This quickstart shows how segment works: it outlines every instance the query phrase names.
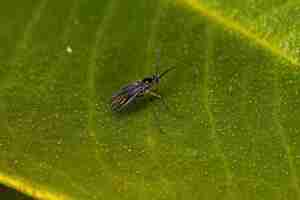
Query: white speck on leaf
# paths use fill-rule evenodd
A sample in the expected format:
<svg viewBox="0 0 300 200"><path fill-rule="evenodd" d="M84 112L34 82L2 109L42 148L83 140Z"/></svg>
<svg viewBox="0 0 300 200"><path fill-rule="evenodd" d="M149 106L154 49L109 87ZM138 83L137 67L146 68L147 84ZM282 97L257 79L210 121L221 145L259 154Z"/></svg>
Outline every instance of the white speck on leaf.
<svg viewBox="0 0 300 200"><path fill-rule="evenodd" d="M67 53L71 54L72 52L72 48L69 46L67 46L66 49Z"/></svg>

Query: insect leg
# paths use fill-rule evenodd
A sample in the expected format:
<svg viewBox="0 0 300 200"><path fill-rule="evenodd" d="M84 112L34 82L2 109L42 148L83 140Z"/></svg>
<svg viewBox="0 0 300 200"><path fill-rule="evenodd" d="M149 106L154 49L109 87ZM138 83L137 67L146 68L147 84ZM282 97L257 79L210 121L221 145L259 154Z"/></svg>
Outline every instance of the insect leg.
<svg viewBox="0 0 300 200"><path fill-rule="evenodd" d="M160 49L158 49L160 48L156 49L156 55L157 53L156 57L155 70L155 74L158 75L159 74L158 69L160 62Z"/></svg>
<svg viewBox="0 0 300 200"><path fill-rule="evenodd" d="M152 91L149 91L149 93L150 95L161 99L162 98L161 95L158 94Z"/></svg>
<svg viewBox="0 0 300 200"><path fill-rule="evenodd" d="M162 130L159 117L158 113L155 108L152 108L153 112L154 120L156 121L154 121L156 126L157 126L158 129L160 133L161 133L165 134L166 133Z"/></svg>

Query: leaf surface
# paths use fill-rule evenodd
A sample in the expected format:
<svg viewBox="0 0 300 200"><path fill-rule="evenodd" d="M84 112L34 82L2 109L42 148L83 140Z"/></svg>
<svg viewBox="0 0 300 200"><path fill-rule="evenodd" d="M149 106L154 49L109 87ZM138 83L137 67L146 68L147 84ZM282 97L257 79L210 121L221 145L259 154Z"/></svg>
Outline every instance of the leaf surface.
<svg viewBox="0 0 300 200"><path fill-rule="evenodd" d="M122 1L118 0L84 1L32 0L21 2L12 1L4 2L0 9L0 44L0 182L37 198L46 199L251 199L299 199L300 106L299 39L300 25L297 21L300 5L297 1L263 0L259 1L181 0ZM158 92L163 96L163 100L147 98L141 99L124 112L118 114L111 111L109 104L110 96L123 85L170 67L177 67L161 80Z"/></svg>

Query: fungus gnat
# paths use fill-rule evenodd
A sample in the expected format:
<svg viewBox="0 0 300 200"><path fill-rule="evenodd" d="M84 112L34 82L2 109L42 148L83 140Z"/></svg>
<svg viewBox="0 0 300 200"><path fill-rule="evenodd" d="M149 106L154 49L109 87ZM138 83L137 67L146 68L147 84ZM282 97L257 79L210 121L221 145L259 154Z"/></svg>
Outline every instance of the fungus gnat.
<svg viewBox="0 0 300 200"><path fill-rule="evenodd" d="M161 98L161 96L153 91L154 88L158 85L161 78L166 74L173 69L175 67L171 67L166 70L160 74L156 74L145 78L141 80L138 80L123 87L118 91L112 95L111 100L111 106L112 110L116 111L120 111L126 107L131 103L138 97L142 97L146 94L159 98Z"/></svg>

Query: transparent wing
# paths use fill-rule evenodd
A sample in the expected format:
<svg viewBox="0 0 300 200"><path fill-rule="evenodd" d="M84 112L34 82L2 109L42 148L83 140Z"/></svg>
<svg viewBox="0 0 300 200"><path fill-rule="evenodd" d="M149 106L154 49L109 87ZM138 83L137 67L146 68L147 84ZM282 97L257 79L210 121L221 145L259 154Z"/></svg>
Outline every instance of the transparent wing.
<svg viewBox="0 0 300 200"><path fill-rule="evenodd" d="M130 93L130 92L135 90L139 85L139 81L136 81L136 82L128 84L129 85L126 85L112 95L112 98L115 97L122 95L124 95Z"/></svg>
<svg viewBox="0 0 300 200"><path fill-rule="evenodd" d="M120 89L120 91L119 91L112 96L111 106L113 110L119 111L121 110L129 104L140 94L144 91L144 87L141 85L135 85L132 87L133 85L129 85Z"/></svg>
<svg viewBox="0 0 300 200"><path fill-rule="evenodd" d="M129 98L128 98L126 102L121 105L118 110L120 111L121 110L127 106L129 104L137 97L139 93L137 93L135 94Z"/></svg>

